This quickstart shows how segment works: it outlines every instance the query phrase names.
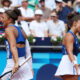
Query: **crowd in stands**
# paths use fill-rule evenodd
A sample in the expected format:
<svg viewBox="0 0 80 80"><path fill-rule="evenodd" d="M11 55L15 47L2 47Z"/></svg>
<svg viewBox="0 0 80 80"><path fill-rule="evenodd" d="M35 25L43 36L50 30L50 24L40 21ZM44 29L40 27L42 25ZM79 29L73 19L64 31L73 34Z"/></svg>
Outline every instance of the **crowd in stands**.
<svg viewBox="0 0 80 80"><path fill-rule="evenodd" d="M2 25L1 18L3 13L7 10L14 9L14 8L18 8L21 12L21 14L18 19L15 23L15 25L17 25L22 28L23 28L23 29L25 32L27 36L32 35L34 37L60 37L62 38L64 35L65 37L65 35L68 30L67 19L67 15L70 13L75 11L76 12L80 13L80 0L0 0L0 4L3 6L0 6L0 31L4 29L4 27Z"/></svg>

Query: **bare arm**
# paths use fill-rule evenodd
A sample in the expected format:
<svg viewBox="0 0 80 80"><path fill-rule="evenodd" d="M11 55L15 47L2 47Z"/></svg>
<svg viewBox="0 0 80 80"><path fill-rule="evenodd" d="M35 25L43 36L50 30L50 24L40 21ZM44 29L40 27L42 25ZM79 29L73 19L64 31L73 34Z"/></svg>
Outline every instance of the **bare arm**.
<svg viewBox="0 0 80 80"><path fill-rule="evenodd" d="M53 36L57 38L58 37L60 36L53 34L48 34L49 37L52 37Z"/></svg>
<svg viewBox="0 0 80 80"><path fill-rule="evenodd" d="M69 58L71 62L74 60L75 60L73 53L73 45L74 39L72 35L71 34L67 34L67 36L65 38L65 44L68 54Z"/></svg>
<svg viewBox="0 0 80 80"><path fill-rule="evenodd" d="M37 37L37 35L36 35L34 30L30 30L31 34L33 37Z"/></svg>
<svg viewBox="0 0 80 80"><path fill-rule="evenodd" d="M14 63L14 68L16 69L13 69L13 73L16 72L17 68L18 70L18 54L16 46L16 41L13 31L12 32L11 28L7 28L6 30L5 28L5 33L10 45L11 52L13 57Z"/></svg>
<svg viewBox="0 0 80 80"><path fill-rule="evenodd" d="M27 21L31 22L31 21L35 19L34 17L25 17L24 20Z"/></svg>
<svg viewBox="0 0 80 80"><path fill-rule="evenodd" d="M48 37L48 30L44 31L44 36L47 37Z"/></svg>
<svg viewBox="0 0 80 80"><path fill-rule="evenodd" d="M75 59L75 58L73 54L73 47L74 39L72 35L68 33L66 37L65 38L65 44L68 54L69 58L72 63L75 61L76 61L76 62L73 66L75 67L77 75L78 75L78 70L79 68L77 62Z"/></svg>
<svg viewBox="0 0 80 80"><path fill-rule="evenodd" d="M66 31L63 31L63 36L67 35L66 34Z"/></svg>
<svg viewBox="0 0 80 80"><path fill-rule="evenodd" d="M18 19L18 21L22 21L22 20L30 22L36 18L34 17L27 17L19 16Z"/></svg>

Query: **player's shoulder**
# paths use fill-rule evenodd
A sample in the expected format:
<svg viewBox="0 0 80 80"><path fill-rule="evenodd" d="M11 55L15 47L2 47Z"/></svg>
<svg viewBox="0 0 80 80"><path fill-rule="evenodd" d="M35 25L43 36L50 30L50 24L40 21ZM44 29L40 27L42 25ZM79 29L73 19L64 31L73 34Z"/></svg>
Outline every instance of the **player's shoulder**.
<svg viewBox="0 0 80 80"><path fill-rule="evenodd" d="M74 40L74 38L72 34L70 33L66 33L66 35L64 37L66 41L70 40Z"/></svg>

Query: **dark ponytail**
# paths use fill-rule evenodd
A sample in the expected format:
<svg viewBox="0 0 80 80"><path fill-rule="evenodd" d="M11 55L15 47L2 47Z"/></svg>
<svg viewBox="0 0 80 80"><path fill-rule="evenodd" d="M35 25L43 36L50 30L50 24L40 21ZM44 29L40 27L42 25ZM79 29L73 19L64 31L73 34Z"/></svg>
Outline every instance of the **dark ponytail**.
<svg viewBox="0 0 80 80"><path fill-rule="evenodd" d="M14 10L8 10L4 12L9 16L7 17L12 18L13 22L15 23L15 22L18 18L18 16L21 16L21 13L19 9L15 8Z"/></svg>

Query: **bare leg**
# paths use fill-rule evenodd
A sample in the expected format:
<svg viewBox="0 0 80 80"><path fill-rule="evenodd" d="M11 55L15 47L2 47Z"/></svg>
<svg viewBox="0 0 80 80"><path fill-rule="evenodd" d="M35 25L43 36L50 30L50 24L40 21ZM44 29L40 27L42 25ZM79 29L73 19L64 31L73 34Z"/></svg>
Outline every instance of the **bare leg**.
<svg viewBox="0 0 80 80"><path fill-rule="evenodd" d="M61 77L63 78L61 79L66 80L78 80L79 76L77 75L73 76L75 75L66 75Z"/></svg>
<svg viewBox="0 0 80 80"><path fill-rule="evenodd" d="M0 80L2 80L1 77Z"/></svg>

